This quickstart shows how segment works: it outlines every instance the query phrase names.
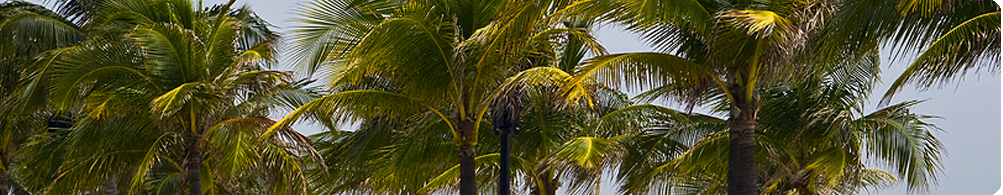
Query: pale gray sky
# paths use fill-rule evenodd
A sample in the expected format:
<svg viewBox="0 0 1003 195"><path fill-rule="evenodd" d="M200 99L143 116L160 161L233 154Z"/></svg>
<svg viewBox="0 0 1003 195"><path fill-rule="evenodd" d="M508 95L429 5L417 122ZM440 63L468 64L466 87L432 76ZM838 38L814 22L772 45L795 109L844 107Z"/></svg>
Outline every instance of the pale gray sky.
<svg viewBox="0 0 1003 195"><path fill-rule="evenodd" d="M930 121L945 131L936 135L945 145L947 156L943 160L944 173L940 176L940 184L934 187L930 194L939 195L965 194L978 195L995 193L1001 187L1001 149L1001 116L997 109L1001 109L1001 81L999 75L990 74L984 70L977 74L970 74L962 81L946 85L942 88L919 92L910 88L899 94L893 102L915 99L930 99L912 110L917 113L941 116L945 119ZM247 4L262 17L281 28L285 28L292 24L291 19L296 17L289 11L305 0L239 0L237 4ZM641 43L635 35L605 28L596 35L612 54L632 51L650 51L650 48ZM900 74L911 59L902 59L891 64L885 56L882 62L884 71L882 79L885 83L889 83ZM905 195L904 186L872 192L870 194L887 195ZM879 97L874 97L867 109L874 110ZM881 94L888 88L884 85L879 85L874 93ZM303 130L305 134L317 133L317 129ZM205 3L225 3L225 0L210 0ZM601 194L616 194L609 187Z"/></svg>

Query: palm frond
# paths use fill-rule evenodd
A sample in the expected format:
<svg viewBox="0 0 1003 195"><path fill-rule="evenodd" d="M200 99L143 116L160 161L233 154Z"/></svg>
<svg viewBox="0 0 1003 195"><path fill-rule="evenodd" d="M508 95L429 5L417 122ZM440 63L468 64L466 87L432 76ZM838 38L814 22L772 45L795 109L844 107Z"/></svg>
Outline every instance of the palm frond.
<svg viewBox="0 0 1003 195"><path fill-rule="evenodd" d="M6 58L13 57L25 57L35 55L47 50L70 46L84 40L84 32L75 24L69 21L61 15L59 15L41 6L25 2L14 1L0 4L0 32L3 36L0 39L0 54Z"/></svg>
<svg viewBox="0 0 1003 195"><path fill-rule="evenodd" d="M429 107L421 102L407 97L397 93L383 91L367 90L354 90L350 91L338 92L314 100L298 108L283 118L261 135L261 137L267 137L274 133L278 130L294 123L294 121L304 116L311 116L322 119L331 118L337 118L341 121L354 121L359 119L370 118L382 115L388 114L401 117L419 113L427 109L436 113L441 117L446 117L435 108Z"/></svg>
<svg viewBox="0 0 1003 195"><path fill-rule="evenodd" d="M980 70L984 68L994 73L999 69L1000 53L1000 11L980 15L970 19L953 28L935 41L891 84L890 88L883 97L883 101L887 101L907 83L916 83L921 88L928 88L936 84L960 78L972 69Z"/></svg>
<svg viewBox="0 0 1003 195"><path fill-rule="evenodd" d="M732 26L745 30L747 34L761 39L773 36L787 36L792 29L791 21L771 11L759 10L729 10L724 13L717 16L715 16Z"/></svg>
<svg viewBox="0 0 1003 195"><path fill-rule="evenodd" d="M68 16L69 19L76 21L76 23L81 24L85 23L94 18L98 13L102 4L106 1L102 0L55 0L55 5L56 9L59 14Z"/></svg>
<svg viewBox="0 0 1003 195"><path fill-rule="evenodd" d="M894 170L896 175L907 184L907 190L922 192L928 190L929 185L937 182L936 174L941 171L940 160L943 145L933 134L933 130L940 130L935 126L922 120L936 117L916 114L909 112L909 108L922 101L907 101L884 108L866 116L859 120L862 127L867 127L864 136L869 142L867 150L880 162Z"/></svg>
<svg viewBox="0 0 1003 195"><path fill-rule="evenodd" d="M298 8L293 12L303 17L295 21L300 24L294 27L289 40L291 44L292 58L298 70L305 70L308 76L320 69L321 65L334 61L340 56L344 55L358 45L371 29L381 23L383 18L399 5L382 1L375 1L366 3L344 0L324 0L310 2Z"/></svg>
<svg viewBox="0 0 1003 195"><path fill-rule="evenodd" d="M614 141L600 138L588 137L579 137L567 142L553 153L553 158L575 163L578 166L584 168L597 168L602 166L607 159L614 159L606 157L613 154L607 152L614 152L616 146Z"/></svg>
<svg viewBox="0 0 1003 195"><path fill-rule="evenodd" d="M174 112L181 109L186 106L187 102L192 99L192 95L193 97L202 83L194 82L190 82L173 89L154 99L151 103L153 108L155 112L159 113L164 116L168 116L173 115Z"/></svg>
<svg viewBox="0 0 1003 195"><path fill-rule="evenodd" d="M689 60L671 55L659 53L629 53L600 56L585 61L581 67L577 68L572 79L566 84L565 93L574 92L576 87L581 86L583 82L593 82L600 83L618 88L623 84L627 88L638 89L645 87L652 87L666 85L677 85L679 89L689 89L698 88L713 79L713 75L705 68ZM566 95L573 99L580 98L591 99L585 93L579 94L574 93ZM686 96L687 92L679 92L681 98Z"/></svg>

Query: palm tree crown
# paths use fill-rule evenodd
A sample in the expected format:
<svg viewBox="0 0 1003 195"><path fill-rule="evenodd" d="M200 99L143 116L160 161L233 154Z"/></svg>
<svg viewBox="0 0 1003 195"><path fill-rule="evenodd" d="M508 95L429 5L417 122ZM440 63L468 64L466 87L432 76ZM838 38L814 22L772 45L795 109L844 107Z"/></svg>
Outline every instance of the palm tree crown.
<svg viewBox="0 0 1003 195"><path fill-rule="evenodd" d="M368 125L370 120L389 120L412 121L419 125L394 130L417 128L422 132L431 131L447 133L459 149L460 194L475 194L475 147L480 141L481 130L487 128L489 113L495 98L518 85L519 80L507 79L535 66L545 66L560 60L555 55L559 35L573 37L594 48L595 43L582 29L557 27L563 20L556 17L545 17L567 2L537 1L383 1L364 2L327 0L314 2L301 10L303 26L297 27L292 39L298 46L293 48L294 56L307 71L323 73L333 93L313 101L294 111L272 128L279 128L307 115L324 120L335 118L338 122L359 121ZM369 181L374 183L384 179L400 185L376 190L380 193L416 193L423 185L422 175L436 172L419 172L411 175L396 171L394 177L380 177ZM429 170L443 170L456 161L450 161Z"/></svg>
<svg viewBox="0 0 1003 195"><path fill-rule="evenodd" d="M31 161L23 164L24 168L52 166L51 173L26 178L34 185L32 190L48 193L83 193L85 186L124 187L130 192L175 193L187 188L190 194L265 193L283 194L305 192L306 188L300 154L312 150L305 137L289 129L281 129L279 134L259 139L258 135L274 122L266 118L269 109L278 104L284 91L296 91L285 72L263 70L274 60L272 42L276 36L268 29L268 25L246 8L231 8L233 3L201 8L188 1L161 0L157 1L107 1L100 6L101 11L85 23L90 39L80 46L63 48L33 64L34 76L51 80L49 87L30 86L27 91L48 91L50 103L63 112L79 109L83 115L69 132L53 132L29 148L59 154L62 161ZM104 136L125 138L118 141L101 141ZM257 170L274 174L250 174L244 170Z"/></svg>

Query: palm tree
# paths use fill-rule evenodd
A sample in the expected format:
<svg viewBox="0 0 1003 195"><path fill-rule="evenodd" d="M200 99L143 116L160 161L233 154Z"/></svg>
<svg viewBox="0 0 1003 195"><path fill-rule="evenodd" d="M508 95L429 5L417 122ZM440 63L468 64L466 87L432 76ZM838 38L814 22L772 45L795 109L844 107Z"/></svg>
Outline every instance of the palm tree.
<svg viewBox="0 0 1003 195"><path fill-rule="evenodd" d="M388 124L399 125L383 128L395 132L413 131L419 133L409 135L435 135L446 134L458 151L460 194L477 194L475 156L480 139L495 98L512 87L502 87L508 78L545 60L555 52L548 47L554 40L553 35L565 33L587 42L591 46L596 44L586 34L575 29L555 27L563 21L556 17L544 17L564 4L548 1L374 1L370 2L326 0L311 3L300 11L302 26L296 28L292 40L295 44L293 56L308 73L322 71L332 93L306 104L283 118L273 129L281 128L307 115L322 120L336 119L339 123L358 121L363 124L379 125L374 121L400 121ZM369 186L378 193L415 193L421 185L409 185L402 180L421 182L427 172L414 172L417 167L428 168L418 164L397 164L388 168L408 169L385 177L372 177L369 184L385 182L398 184L398 186ZM442 166L429 165L431 171Z"/></svg>
<svg viewBox="0 0 1003 195"><path fill-rule="evenodd" d="M560 94L560 82L531 82L535 83L551 83L546 85L529 85L521 89L521 101L525 106L520 112L519 133L514 135L515 145L512 149L512 164L517 176L522 178L520 182L528 191L523 193L540 195L553 194L564 184L577 194L597 194L601 183L602 174L614 158L604 152L616 147L612 140L623 134L638 133L655 117L665 114L655 107L648 105L631 105L624 94L610 89L589 92L596 95L605 97L594 103L591 107L583 102L579 104L568 104ZM458 174L458 164L436 176L423 187L420 192L435 192L449 187L449 181L455 180ZM489 153L476 157L475 161L480 169L499 169L502 165L500 153ZM482 172L488 178L493 178L506 173ZM564 77L558 77L557 81L569 79L570 75L563 73Z"/></svg>
<svg viewBox="0 0 1003 195"><path fill-rule="evenodd" d="M764 152L756 155L761 176L761 192L767 194L853 194L866 187L881 188L896 182L896 177L906 183L910 191L924 191L936 178L936 172L940 170L941 144L932 134L936 127L923 121L933 117L913 113L908 110L921 101L909 101L883 108L868 114L862 112L868 95L879 76L878 58L873 54L861 63L840 67L828 73L820 73L802 80L779 84L765 90L759 125L756 130L757 148ZM654 131L628 144L626 155L620 169L621 192L632 194L658 190L665 192L688 194L725 194L723 168L728 164L718 161L718 156L727 155L728 151L724 149L728 144L724 129L725 120L711 119L696 123ZM689 149L683 154L674 154L646 147L652 145L680 145ZM895 175L864 166L865 156L870 156L878 163L894 171ZM704 135L699 141L680 139L680 135L692 134L694 131ZM720 108L717 112L728 112ZM716 107L726 108L723 104Z"/></svg>
<svg viewBox="0 0 1003 195"><path fill-rule="evenodd" d="M93 183L128 182L130 192L172 193L187 188L189 194L250 193L305 193L306 187L300 154L313 151L305 137L287 128L280 129L272 136L258 137L273 122L266 118L268 110L285 99L277 97L296 91L295 84L288 82L289 73L264 70L273 59L272 41L276 36L268 29L268 25L245 7L232 9L233 2L206 8L196 7L184 0L135 1L105 1L96 17L86 22L90 38L85 44L60 50L34 64L32 79L50 79L49 88L33 86L27 91L51 91L49 101L61 111L80 109L84 115L69 132L53 132L37 141L38 151L49 151L64 160L50 166L56 172L27 174L38 192L85 193ZM27 169L41 163L52 162L45 158L22 164ZM124 137L118 141L104 141L96 135ZM246 170L256 170L264 174L252 174Z"/></svg>
<svg viewBox="0 0 1003 195"><path fill-rule="evenodd" d="M652 105L631 105L626 96L612 89L601 89L589 93L601 97L592 105L566 103L560 93L560 81L570 80L570 75L551 67L537 67L509 78L513 80L521 80L520 98L525 107L520 111L519 133L514 135L516 145L512 149L512 166L522 180L518 183L531 194L555 194L562 183L578 194L597 194L604 170L616 162L615 154L607 154L618 149L617 140L629 134L639 134L647 127L652 127L663 118L678 117L682 115L672 110ZM448 132L423 132L394 131L395 123L415 123L411 121L380 119L363 123L357 131L335 133L327 132L317 135L318 143L328 143L318 147L327 160L331 161L329 173L339 174L316 183L334 184L318 189L370 188L374 185L415 185L422 187L416 191L406 191L412 194L438 193L456 187L453 183L459 175L459 165L455 162L444 163L443 159L452 152L445 143L451 138ZM503 166L500 153L488 153L475 157L475 163L479 170L493 170L478 172L477 181L479 185L493 184L492 178L498 178L506 172L494 172ZM362 182L400 176L394 173L417 169L426 170L441 170L444 164L448 168L433 177L418 177L416 185L399 178L378 184ZM487 144L478 147L478 151L499 151L497 147ZM543 70L555 71L550 75L530 73ZM502 140L487 139L481 141L498 142ZM334 193L345 190L332 190L323 193ZM482 133L481 138L492 138ZM489 191L493 188L486 187L480 189Z"/></svg>
<svg viewBox="0 0 1003 195"><path fill-rule="evenodd" d="M616 54L596 57L588 60L576 72L574 81L595 80L617 88L623 85L627 88L650 87L663 87L670 91L669 96L686 104L694 105L705 97L706 92L714 90L723 94L720 98L727 100L729 109L728 125L730 141L728 175L728 193L734 195L747 195L758 194L755 154L755 135L759 107L762 103L758 90L764 86L770 86L772 82L792 78L800 78L805 70L820 69L854 57L850 56L821 63L793 63L814 56L809 53L822 45L814 44L826 27L823 22L834 13L837 1L711 1L707 0L677 1L647 1L583 0L566 9L569 13L579 13L626 25L632 30L641 32L645 38L664 52L651 52Z"/></svg>
<svg viewBox="0 0 1003 195"><path fill-rule="evenodd" d="M829 38L825 39L831 45L837 46L826 51L826 56L837 57L844 55L848 52L865 52L875 48L884 43L889 43L891 48L903 54L919 54L916 58L902 74L892 83L890 88L884 95L883 103L887 103L893 95L908 83L916 83L922 88L927 88L960 78L971 70L999 70L1000 52L1000 9L996 2L981 0L946 1L887 0L883 1L860 1L852 0L843 2L844 7L833 24L838 26L851 28L843 28L826 33ZM871 10L898 10L898 12L885 11L878 12Z"/></svg>
<svg viewBox="0 0 1003 195"><path fill-rule="evenodd" d="M16 158L21 152L21 145L27 142L31 135L44 130L51 118L56 118L48 107L32 98L34 94L24 94L19 91L24 82L21 78L26 67L25 65L33 60L35 56L43 54L45 51L74 45L83 40L82 30L75 24L67 20L64 16L51 11L40 5L15 1L0 4L0 60L0 104L0 112L6 113L0 119L0 145L0 194L7 194L12 190L22 191L22 187L10 175L15 164Z"/></svg>

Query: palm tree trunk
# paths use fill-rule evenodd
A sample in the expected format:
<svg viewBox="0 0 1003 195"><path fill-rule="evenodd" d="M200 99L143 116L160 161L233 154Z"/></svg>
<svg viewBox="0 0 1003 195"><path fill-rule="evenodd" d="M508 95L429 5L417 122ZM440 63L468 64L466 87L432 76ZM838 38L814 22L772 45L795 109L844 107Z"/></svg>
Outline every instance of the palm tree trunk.
<svg viewBox="0 0 1003 195"><path fill-rule="evenodd" d="M187 145L186 158L186 167L185 165L187 180L189 184L189 195L202 195L200 176L201 157L201 153L199 143L196 136L190 131L185 131L184 135L185 141Z"/></svg>
<svg viewBox="0 0 1003 195"><path fill-rule="evenodd" d="M3 171L1 172L0 173L0 194L4 195L9 194L10 188L10 182L9 177L7 171Z"/></svg>
<svg viewBox="0 0 1003 195"><path fill-rule="evenodd" d="M117 184L118 176L116 175L112 175L111 177L106 180L104 185L103 188L103 194L106 195L117 195Z"/></svg>
<svg viewBox="0 0 1003 195"><path fill-rule="evenodd" d="M458 144L460 161L460 195L477 195L476 172L475 158L476 154L472 140L477 139L473 132L474 128L473 122L469 121L461 121L457 123L457 129L460 139L457 143Z"/></svg>
<svg viewBox="0 0 1003 195"><path fill-rule="evenodd" d="M736 86L731 89L734 94L735 101L731 105L730 118L728 124L730 131L729 163L728 180L728 195L758 195L756 165L754 152L755 142L754 131L756 127L757 120L756 116L758 108L757 102L757 98L754 94L752 99L746 99L745 90L741 87Z"/></svg>
<svg viewBox="0 0 1003 195"><path fill-rule="evenodd" d="M473 145L459 145L460 151L460 195L478 195L477 190L475 174L476 169L474 160L475 156L475 151Z"/></svg>

